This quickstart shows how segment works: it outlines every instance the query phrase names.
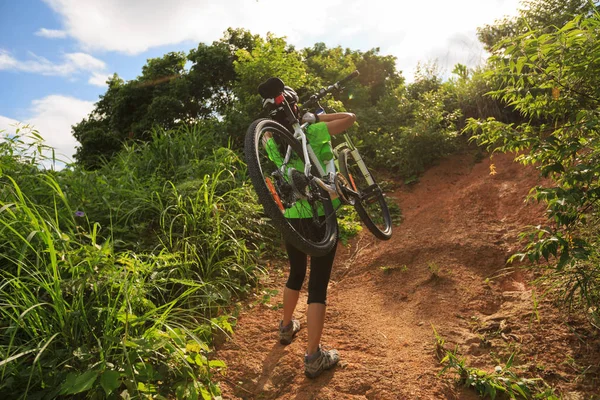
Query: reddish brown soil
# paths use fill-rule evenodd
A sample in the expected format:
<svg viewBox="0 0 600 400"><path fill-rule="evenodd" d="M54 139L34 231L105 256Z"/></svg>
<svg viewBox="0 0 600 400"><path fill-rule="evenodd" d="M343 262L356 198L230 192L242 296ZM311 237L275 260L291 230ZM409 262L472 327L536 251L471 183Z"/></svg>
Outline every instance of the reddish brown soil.
<svg viewBox="0 0 600 400"><path fill-rule="evenodd" d="M329 289L327 317L322 341L325 347L338 349L342 359L339 366L312 381L303 375L303 358L307 334L303 328L293 343L287 347L278 344L276 327L281 316L280 301L287 270L283 261L280 269L272 266L272 273L265 283L265 291L279 289L279 293L267 301L260 301L262 293L240 313L234 336L219 347L216 356L225 360L229 368L221 379L223 398L265 399L478 399L474 391L457 385L451 375L437 376L442 367L436 357L434 329L446 340L446 349L457 347L460 354L466 356L468 365L491 371L516 351L514 372L527 377L540 376L566 398L577 399L593 398L600 390L599 368L600 352L599 337L584 324L560 312L545 299L534 308L533 294L541 290L531 286L531 272L506 270L506 259L519 248L518 234L525 226L543 223L543 208L525 204L524 200L530 188L540 183L537 172L513 162L511 156L499 155L475 164L473 154L466 153L449 158L429 170L416 185L399 189L389 195L402 209L404 222L396 228L391 241L377 241L365 230L347 246L339 248ZM304 291L295 314L305 328L306 295ZM490 175L490 162L495 164L497 174Z"/></svg>

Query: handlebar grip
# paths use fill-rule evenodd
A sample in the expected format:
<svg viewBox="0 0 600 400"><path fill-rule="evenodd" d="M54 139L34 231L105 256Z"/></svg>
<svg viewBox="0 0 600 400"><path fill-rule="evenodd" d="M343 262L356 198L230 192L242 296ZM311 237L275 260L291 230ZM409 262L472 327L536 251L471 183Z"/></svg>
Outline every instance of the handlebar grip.
<svg viewBox="0 0 600 400"><path fill-rule="evenodd" d="M360 75L358 70L356 70L338 82L338 85L342 85L347 82L356 77Z"/></svg>

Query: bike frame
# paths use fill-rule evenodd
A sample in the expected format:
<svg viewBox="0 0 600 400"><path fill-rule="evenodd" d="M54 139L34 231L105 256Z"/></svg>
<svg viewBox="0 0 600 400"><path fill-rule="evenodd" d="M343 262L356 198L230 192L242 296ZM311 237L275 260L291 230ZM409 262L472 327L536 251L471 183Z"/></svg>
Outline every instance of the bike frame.
<svg viewBox="0 0 600 400"><path fill-rule="evenodd" d="M347 147L369 185L374 185L375 182L358 151L358 150L353 144L348 134L343 133L345 141L336 147L333 151L334 157L327 163L324 171L316 155L307 140L305 130L309 123L301 124L296 122L292 125L294 129L294 137L301 142L303 152L305 160L305 168L304 173L306 177L315 179L317 184L331 194L338 195L337 190L333 182L337 171L335 162L338 158L338 152ZM291 149L288 145L283 165L286 165L289 161L292 153ZM314 177L310 171L313 164L317 169L321 177ZM321 178L327 178L328 183L323 182ZM286 167L282 166L281 172L285 173L284 168Z"/></svg>
<svg viewBox="0 0 600 400"><path fill-rule="evenodd" d="M351 154L369 185L374 185L375 182L365 164L357 149L353 144L348 135L344 133L345 142L337 146L333 151L334 156L326 165L324 171L316 155L307 140L305 130L311 124L305 123L301 125L291 110L290 106L284 96L281 94L271 102L274 104L282 107L290 122L294 131L294 138L301 143L305 163L304 174L307 178L312 179L323 189L331 195L338 197L338 193L335 182L337 172L335 163L338 157L338 151L345 147L350 149ZM340 83L350 78L359 74L357 70L356 73L329 87L320 91L320 95L323 96L335 89L341 89ZM292 150L288 145L281 170L281 173L285 175L285 165L290 161ZM311 169L314 164L320 176L316 177L311 174ZM316 103L322 111L322 108L318 102L318 96Z"/></svg>

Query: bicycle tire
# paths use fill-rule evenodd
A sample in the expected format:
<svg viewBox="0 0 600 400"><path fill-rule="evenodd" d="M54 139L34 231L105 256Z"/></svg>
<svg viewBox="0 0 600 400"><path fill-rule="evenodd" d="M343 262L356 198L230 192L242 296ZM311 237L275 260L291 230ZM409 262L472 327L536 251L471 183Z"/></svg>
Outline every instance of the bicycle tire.
<svg viewBox="0 0 600 400"><path fill-rule="evenodd" d="M297 179L306 179L304 175L304 158L301 143L295 139L290 131L280 124L270 119L258 119L251 124L246 134L244 151L250 178L265 213L272 221L274 225L281 233L285 240L301 251L312 256L322 256L328 253L337 242L338 230L334 207L328 194L322 189L308 183L302 190L313 197L313 201L305 200L303 204L294 193L299 185L293 186ZM277 160L272 160L273 152L269 153L267 147L274 146L277 142L280 149L291 147L292 155L289 163L295 162L300 174L295 173L294 178L280 176L283 163L279 166L275 161L283 161L283 155ZM298 224L300 228L296 229L289 221L285 214L295 208L303 212L311 213L313 222L309 220L308 224ZM311 173L315 176L319 176L317 169L313 166ZM270 138L274 139L272 145L266 145ZM292 169L292 167L284 166L283 169ZM309 211L304 204L311 206ZM318 217L319 212L325 214ZM290 195L290 186L293 191Z"/></svg>
<svg viewBox="0 0 600 400"><path fill-rule="evenodd" d="M369 185L357 162L349 149L343 149L339 155L339 167L341 173L359 195L355 200L354 206L361 220L373 235L382 240L390 240L392 233L392 219L385 198L378 184ZM364 167L370 176L374 179L371 173L365 165Z"/></svg>

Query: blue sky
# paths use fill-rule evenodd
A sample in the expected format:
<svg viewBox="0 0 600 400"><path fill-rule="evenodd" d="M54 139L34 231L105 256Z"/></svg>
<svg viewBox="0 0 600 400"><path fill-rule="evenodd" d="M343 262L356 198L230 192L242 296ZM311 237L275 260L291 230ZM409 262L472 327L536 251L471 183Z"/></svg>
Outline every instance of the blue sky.
<svg viewBox="0 0 600 400"><path fill-rule="evenodd" d="M474 67L487 56L475 38L476 28L508 14L515 15L519 0L430 0L426 2L377 0L305 0L301 3L279 0L116 0L0 0L0 129L10 134L16 122L29 123L36 127L49 144L68 157L73 155L76 144L69 127L88 115L99 96L106 91L105 78L115 72L125 79L136 78L148 58L157 57L169 51L190 50L200 42L208 43L220 38L227 27L242 27L262 35L268 32L287 37L289 42L299 47L310 46L317 42L363 50L379 46L382 54L396 55L399 69L409 80L418 62L437 60L441 68L449 70L457 61ZM297 23L288 16L302 14Z"/></svg>

